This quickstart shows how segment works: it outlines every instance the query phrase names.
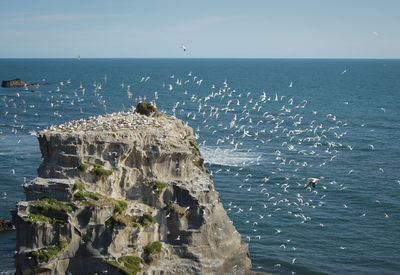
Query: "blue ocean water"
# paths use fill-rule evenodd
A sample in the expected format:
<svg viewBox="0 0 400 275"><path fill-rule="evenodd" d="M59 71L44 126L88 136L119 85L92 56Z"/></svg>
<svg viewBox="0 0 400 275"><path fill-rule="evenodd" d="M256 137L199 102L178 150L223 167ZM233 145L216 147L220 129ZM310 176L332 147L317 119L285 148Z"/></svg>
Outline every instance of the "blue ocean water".
<svg viewBox="0 0 400 275"><path fill-rule="evenodd" d="M29 82L52 83L44 86L10 89L0 88L0 217L10 218L10 211L18 200L24 199L22 184L36 177L41 158L35 132L48 126L79 118L130 109L140 101L154 101L161 110L184 120L193 128L226 211L249 246L253 269L278 274L397 274L400 270L400 163L400 60L394 60L185 59L40 59L0 59L0 79L12 79L18 77ZM0 233L0 274L12 274L15 245L15 232ZM305 189L306 177L320 178L315 189Z"/></svg>

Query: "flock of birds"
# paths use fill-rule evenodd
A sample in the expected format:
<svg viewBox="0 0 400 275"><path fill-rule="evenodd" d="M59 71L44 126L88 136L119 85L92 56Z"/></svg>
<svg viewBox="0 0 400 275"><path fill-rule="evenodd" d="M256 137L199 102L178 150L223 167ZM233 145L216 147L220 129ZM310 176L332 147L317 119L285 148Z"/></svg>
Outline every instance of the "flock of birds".
<svg viewBox="0 0 400 275"><path fill-rule="evenodd" d="M181 77L170 75L154 92L134 98L133 83L120 83L120 90L125 102L137 103L143 101L151 101L164 112L182 119L192 126L202 152L214 178L217 190L231 190L233 196L242 198L224 203L230 216L244 224L246 233L243 238L248 242L260 242L265 238L264 234L269 233L275 236L284 235L285 227L270 227L268 220L275 216L291 219L296 224L312 223L323 229L324 223L318 221L314 223L313 214L327 204L326 189L341 191L347 188L345 181L340 181L325 173L329 167L334 167L337 160L354 150L354 145L346 143L346 136L350 130L348 123L335 114L323 112L309 107L308 100L275 92L266 92L240 91L230 86L227 80L220 84L210 84L191 72ZM82 82L75 83L69 79L50 86L36 87L30 99L21 95L22 91L1 96L1 117L8 120L12 126L6 129L3 124L0 136L6 131L15 135L21 131L35 135L39 126L27 127L19 121L20 117L30 118L37 117L37 121L44 120L47 125L62 121L67 113L75 112L74 117L107 111L107 103L102 90L109 80L105 75L103 81L95 81L89 86L84 87ZM59 131L117 129L123 124L132 128L136 122L126 120L104 125L90 119L78 120L56 126L52 125L49 129ZM277 249L288 251L295 251L299 248L293 244L302 242L286 236L280 239ZM151 81L151 76L141 76L135 84L135 90L144 89L147 82ZM225 188L218 181L220 175L231 178L231 184ZM166 106L164 98L173 95L180 99L171 106ZM343 172L344 177L350 177L354 171L350 169ZM292 265L296 264L297 257L292 257L287 261ZM339 244L338 249L347 249L346 244ZM369 144L367 150L375 150L374 144ZM289 82L287 87L292 90L295 83ZM366 216L366 212L353 214L361 217ZM350 207L343 201L343 210ZM13 176L16 172L14 167L10 172ZM182 44L181 48L186 52L186 47ZM280 267L282 263L276 263L276 268ZM384 218L391 217L385 212ZM2 198L8 197L5 191Z"/></svg>
<svg viewBox="0 0 400 275"><path fill-rule="evenodd" d="M74 120L57 125L52 125L47 129L54 132L67 133L75 133L92 131L95 132L110 131L115 132L120 130L141 131L148 127L165 127L157 120L152 117L148 117L138 114L133 111L128 111L126 112L121 112L89 117L90 118L84 119Z"/></svg>

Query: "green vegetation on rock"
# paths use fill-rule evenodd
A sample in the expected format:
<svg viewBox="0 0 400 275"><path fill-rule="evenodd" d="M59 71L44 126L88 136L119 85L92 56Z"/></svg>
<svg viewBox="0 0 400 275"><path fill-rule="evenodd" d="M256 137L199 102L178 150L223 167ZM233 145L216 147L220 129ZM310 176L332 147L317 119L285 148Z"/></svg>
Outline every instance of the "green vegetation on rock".
<svg viewBox="0 0 400 275"><path fill-rule="evenodd" d="M90 172L92 175L101 176L109 176L113 173L111 172L113 171L109 170L99 167L95 167L91 169Z"/></svg>
<svg viewBox="0 0 400 275"><path fill-rule="evenodd" d="M84 191L79 191L74 194L74 198L78 200L83 200L83 202L80 202L88 206L94 207L109 206L113 206L118 213L121 214L127 209L128 205L125 201L116 200L105 196L101 194L97 193L90 192Z"/></svg>
<svg viewBox="0 0 400 275"><path fill-rule="evenodd" d="M85 184L82 182L76 182L75 184L74 182L73 190L75 191L79 190L77 191L81 191L85 190Z"/></svg>
<svg viewBox="0 0 400 275"><path fill-rule="evenodd" d="M150 264L153 260L153 258L151 256L153 253L160 252L162 247L162 244L159 242L153 242L153 243L146 245L144 249L145 253L145 257L144 259L147 264Z"/></svg>
<svg viewBox="0 0 400 275"><path fill-rule="evenodd" d="M84 164L82 164L77 167L77 168L80 172L85 173L87 171L88 167L88 165Z"/></svg>
<svg viewBox="0 0 400 275"><path fill-rule="evenodd" d="M78 199L80 200L85 199L84 191L79 191L75 193L74 194L74 199Z"/></svg>
<svg viewBox="0 0 400 275"><path fill-rule="evenodd" d="M146 213L140 218L139 223L143 226L147 226L147 225L156 223L156 221L152 215L147 213Z"/></svg>
<svg viewBox="0 0 400 275"><path fill-rule="evenodd" d="M167 187L168 185L169 184L158 181L154 181L152 182L155 189L156 189L158 194L160 195L163 189Z"/></svg>
<svg viewBox="0 0 400 275"><path fill-rule="evenodd" d="M98 201L103 199L107 200L108 198L98 193L89 192L85 192L83 193L85 198L90 198L90 199Z"/></svg>
<svg viewBox="0 0 400 275"><path fill-rule="evenodd" d="M153 243L146 245L144 249L146 253L150 255L155 252L160 252L162 247L162 243L160 242L153 242Z"/></svg>
<svg viewBox="0 0 400 275"><path fill-rule="evenodd" d="M95 168L101 168L103 167L99 164L94 163L92 162L88 162L87 165L92 166Z"/></svg>
<svg viewBox="0 0 400 275"><path fill-rule="evenodd" d="M89 167L93 167L90 171L90 172L92 175L101 176L109 176L113 173L112 172L111 170L104 169L101 165L94 163L90 162L79 165L77 168L78 170L83 173L86 173Z"/></svg>
<svg viewBox="0 0 400 275"><path fill-rule="evenodd" d="M76 208L74 204L69 202L65 202L59 201L53 198L42 198L42 199L35 201L31 202L31 206L38 211L43 214L50 213L55 213L59 212L68 213L73 212Z"/></svg>
<svg viewBox="0 0 400 275"><path fill-rule="evenodd" d="M189 142L192 147L193 154L197 157L200 156L200 152L197 146L196 140L192 139L194 140L189 140Z"/></svg>
<svg viewBox="0 0 400 275"><path fill-rule="evenodd" d="M65 249L68 243L70 243L71 238L67 240L69 241L59 241L57 245L43 247L43 248L33 251L27 253L27 256L30 257L34 258L36 261L40 263L49 261L52 257L56 256L61 250Z"/></svg>
<svg viewBox="0 0 400 275"><path fill-rule="evenodd" d="M67 223L65 221L60 219L56 219L50 218L41 214L30 213L28 217L26 217L22 218L23 221L29 223L33 224L38 222L42 222L47 223L54 224L56 223L63 224Z"/></svg>
<svg viewBox="0 0 400 275"><path fill-rule="evenodd" d="M133 222L132 217L129 215L118 214L111 216L105 223L105 224L107 227L120 226L125 226L138 227L138 224Z"/></svg>
<svg viewBox="0 0 400 275"><path fill-rule="evenodd" d="M154 114L154 116L158 116L159 114L159 112L157 108L150 103L148 102L139 102L136 108L136 112L143 115L149 116L152 114Z"/></svg>
<svg viewBox="0 0 400 275"><path fill-rule="evenodd" d="M122 214L124 210L125 211L128 205L126 202L122 201L115 200L114 202L114 206L118 213Z"/></svg>
<svg viewBox="0 0 400 275"><path fill-rule="evenodd" d="M117 261L107 261L108 264L116 268L120 271L120 273L127 275L136 275L137 273L141 271L140 263L141 265L142 261L143 260L139 257L131 256L124 256L119 258L118 257Z"/></svg>

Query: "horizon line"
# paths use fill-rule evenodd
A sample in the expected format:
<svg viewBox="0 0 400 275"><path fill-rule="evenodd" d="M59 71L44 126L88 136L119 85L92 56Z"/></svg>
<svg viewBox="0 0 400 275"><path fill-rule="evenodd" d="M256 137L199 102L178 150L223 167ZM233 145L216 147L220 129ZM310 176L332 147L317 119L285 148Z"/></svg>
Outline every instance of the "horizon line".
<svg viewBox="0 0 400 275"><path fill-rule="evenodd" d="M82 59L86 60L93 59L179 59L183 60L188 59L290 59L305 60L303 59L312 60L400 60L400 57L381 58L365 57L82 57L78 60L78 57L0 57L0 59L74 59L80 61Z"/></svg>

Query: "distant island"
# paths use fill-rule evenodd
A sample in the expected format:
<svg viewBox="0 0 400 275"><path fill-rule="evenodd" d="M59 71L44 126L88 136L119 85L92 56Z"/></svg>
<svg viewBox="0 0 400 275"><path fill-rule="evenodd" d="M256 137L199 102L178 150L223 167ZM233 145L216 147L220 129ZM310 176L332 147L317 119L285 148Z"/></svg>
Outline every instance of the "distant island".
<svg viewBox="0 0 400 275"><path fill-rule="evenodd" d="M9 80L2 80L1 87L6 88L15 88L28 86L45 85L50 85L50 83L29 83L20 79L21 78L15 78L17 79Z"/></svg>

